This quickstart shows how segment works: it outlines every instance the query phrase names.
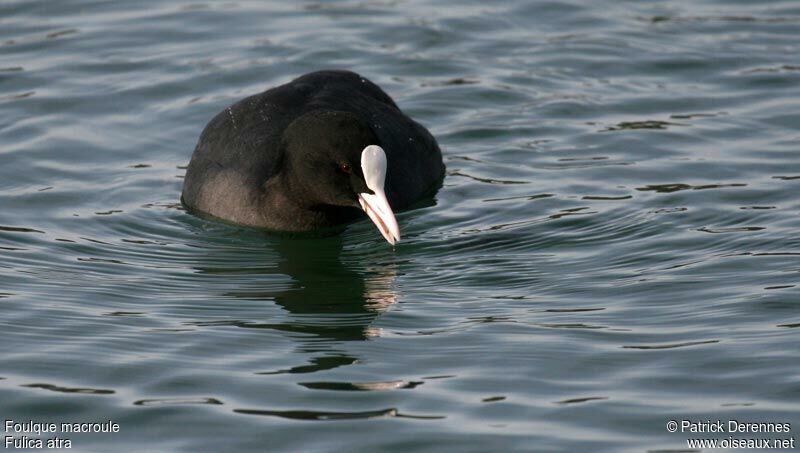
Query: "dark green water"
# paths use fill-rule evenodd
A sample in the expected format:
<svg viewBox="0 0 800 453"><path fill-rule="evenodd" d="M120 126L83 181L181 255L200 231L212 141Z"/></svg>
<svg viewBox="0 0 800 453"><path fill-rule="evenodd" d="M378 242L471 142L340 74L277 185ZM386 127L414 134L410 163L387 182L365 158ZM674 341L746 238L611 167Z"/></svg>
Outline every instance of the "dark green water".
<svg viewBox="0 0 800 453"><path fill-rule="evenodd" d="M141 2L0 0L0 418L17 421L119 423L119 433L70 435L74 451L631 451L687 451L687 437L789 439L800 432L800 2L792 1L721 1L297 2ZM379 84L439 139L449 171L434 204L398 214L404 240L393 251L367 220L328 238L284 238L192 217L178 204L182 175L200 131L213 115L234 101L321 67L354 69ZM791 433L693 435L667 432L668 420L791 423Z"/></svg>

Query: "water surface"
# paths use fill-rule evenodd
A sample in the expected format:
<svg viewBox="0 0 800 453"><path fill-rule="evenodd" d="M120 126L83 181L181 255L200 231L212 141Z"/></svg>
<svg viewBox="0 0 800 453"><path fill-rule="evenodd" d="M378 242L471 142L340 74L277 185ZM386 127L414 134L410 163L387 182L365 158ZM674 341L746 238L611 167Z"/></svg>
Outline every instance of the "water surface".
<svg viewBox="0 0 800 453"><path fill-rule="evenodd" d="M338 451L685 451L687 434L667 432L667 420L729 420L791 423L795 437L800 429L800 302L800 159L800 5L791 1L511 1L501 3L416 1L374 2L3 1L0 5L0 307L0 417L43 422L117 422L120 433L71 435L76 451L244 451L249 450ZM352 69L375 81L439 139L449 170L436 199L398 215L404 240L393 250L366 219L330 237L282 237L193 217L179 205L182 178L198 135L211 116L238 99L323 67Z"/></svg>

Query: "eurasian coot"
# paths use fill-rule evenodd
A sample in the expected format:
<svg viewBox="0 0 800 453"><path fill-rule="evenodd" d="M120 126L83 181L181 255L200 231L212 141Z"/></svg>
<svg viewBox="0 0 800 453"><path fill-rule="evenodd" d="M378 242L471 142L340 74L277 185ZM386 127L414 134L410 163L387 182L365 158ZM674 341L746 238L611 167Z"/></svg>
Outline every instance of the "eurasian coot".
<svg viewBox="0 0 800 453"><path fill-rule="evenodd" d="M239 224L281 231L306 231L353 221L366 213L391 245L400 239L400 232L393 212L435 192L441 183L445 169L437 142L425 128L405 115L385 92L367 79L349 71L328 70L306 74L288 83L246 98L225 109L212 119L201 134L185 176L182 201L188 208Z"/></svg>

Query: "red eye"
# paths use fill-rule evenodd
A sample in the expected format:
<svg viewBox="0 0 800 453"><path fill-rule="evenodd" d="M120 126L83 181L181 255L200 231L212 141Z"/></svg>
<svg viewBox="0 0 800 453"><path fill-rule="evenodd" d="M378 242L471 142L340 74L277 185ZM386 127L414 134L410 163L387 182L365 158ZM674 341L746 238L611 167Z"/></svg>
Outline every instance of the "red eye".
<svg viewBox="0 0 800 453"><path fill-rule="evenodd" d="M350 174L352 171L352 169L350 165L346 163L342 163L340 166L341 171L342 171L345 173Z"/></svg>

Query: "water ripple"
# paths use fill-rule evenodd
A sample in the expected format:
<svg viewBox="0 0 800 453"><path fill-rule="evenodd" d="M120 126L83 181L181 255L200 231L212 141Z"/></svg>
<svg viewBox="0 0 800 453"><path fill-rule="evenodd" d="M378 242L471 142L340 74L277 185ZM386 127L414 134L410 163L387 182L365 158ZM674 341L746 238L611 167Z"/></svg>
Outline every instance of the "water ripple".
<svg viewBox="0 0 800 453"><path fill-rule="evenodd" d="M50 390L50 391L62 393L73 393L84 394L103 395L114 394L115 390L74 387L67 387L44 383L34 383L22 385L22 387Z"/></svg>
<svg viewBox="0 0 800 453"><path fill-rule="evenodd" d="M414 415L401 413L394 408L379 410L355 412L333 412L302 410L286 410L282 411L268 410L244 409L234 409L234 413L250 415L270 416L296 420L311 421L326 421L345 420L364 419L387 418L404 418L422 420L433 420L444 419L444 416L430 415Z"/></svg>
<svg viewBox="0 0 800 453"><path fill-rule="evenodd" d="M177 406L190 405L223 405L223 402L215 398L156 398L152 399L144 399L135 401L132 405L141 406L172 406L179 405Z"/></svg>
<svg viewBox="0 0 800 453"><path fill-rule="evenodd" d="M700 345L711 344L719 343L719 340L707 340L703 341L697 341L677 343L664 344L648 345L625 345L621 348L629 349L652 350L672 349L688 347Z"/></svg>
<svg viewBox="0 0 800 453"><path fill-rule="evenodd" d="M424 383L421 381L388 381L386 382L303 382L298 384L302 386L311 389L326 390L349 391L372 391L383 390L406 389L412 389Z"/></svg>

